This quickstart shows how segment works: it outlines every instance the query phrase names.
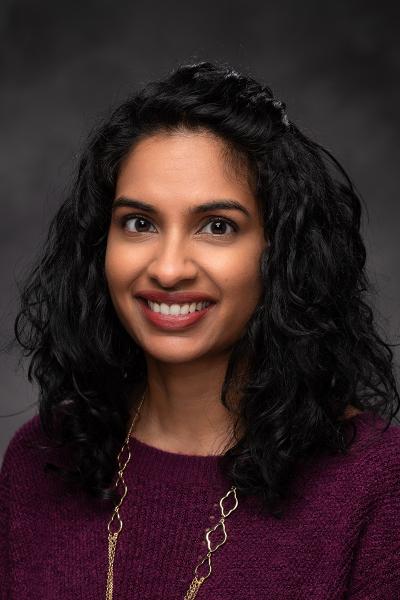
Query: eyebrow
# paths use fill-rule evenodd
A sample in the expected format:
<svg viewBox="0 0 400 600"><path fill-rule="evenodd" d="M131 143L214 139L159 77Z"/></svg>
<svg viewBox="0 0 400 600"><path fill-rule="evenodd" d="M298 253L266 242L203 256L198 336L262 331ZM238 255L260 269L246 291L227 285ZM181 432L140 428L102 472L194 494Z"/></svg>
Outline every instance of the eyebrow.
<svg viewBox="0 0 400 600"><path fill-rule="evenodd" d="M215 210L236 210L240 211L248 217L251 218L251 214L242 204L235 200L227 199L218 199L218 200L206 202L189 208L187 212L190 214L199 214ZM145 211L152 214L157 213L157 208L149 203L138 200L121 197L114 201L112 207L112 211L114 211L119 207L129 207Z"/></svg>

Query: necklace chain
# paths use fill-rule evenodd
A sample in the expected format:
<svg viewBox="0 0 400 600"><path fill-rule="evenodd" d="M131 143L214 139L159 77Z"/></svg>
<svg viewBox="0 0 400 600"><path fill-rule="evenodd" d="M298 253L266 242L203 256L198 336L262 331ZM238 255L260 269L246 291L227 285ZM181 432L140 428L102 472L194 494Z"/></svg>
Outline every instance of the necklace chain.
<svg viewBox="0 0 400 600"><path fill-rule="evenodd" d="M213 527L206 530L206 539L208 551L204 558L197 564L194 570L194 577L184 597L184 600L194 600L200 587L212 572L211 559L212 554L222 546L227 541L227 534L225 526L225 519L238 507L238 501L236 493L236 487L232 486L228 492L220 499L219 503L221 516L217 524ZM118 472L118 476L115 485L118 489L119 484L122 484L123 493L119 501L114 508L112 516L107 526L108 532L108 569L106 591L106 600L113 600L113 572L116 549L119 533L121 532L123 525L119 510L127 494L127 487L123 475L126 467L130 460L131 456L129 442L133 428L141 409L145 394L143 394L141 401L134 417L123 445L117 457L119 467ZM213 546L210 537L212 533L216 532L220 527L224 538ZM234 505L229 509L225 509L224 502L231 494L234 496ZM199 575L198 569L205 563L207 571L205 575ZM121 458L124 452L126 447L128 452L125 462Z"/></svg>

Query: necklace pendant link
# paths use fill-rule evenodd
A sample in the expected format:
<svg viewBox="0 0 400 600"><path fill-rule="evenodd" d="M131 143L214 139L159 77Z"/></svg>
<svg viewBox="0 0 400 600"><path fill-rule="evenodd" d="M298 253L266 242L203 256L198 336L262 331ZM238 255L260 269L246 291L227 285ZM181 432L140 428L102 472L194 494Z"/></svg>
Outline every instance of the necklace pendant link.
<svg viewBox="0 0 400 600"><path fill-rule="evenodd" d="M211 566L211 552L209 551L205 557L201 560L201 562L196 565L195 570L195 579L200 579L203 581L208 578L211 573L212 569ZM208 561L208 571L206 575L199 577L198 576L198 570L205 561Z"/></svg>
<svg viewBox="0 0 400 600"><path fill-rule="evenodd" d="M227 536L226 530L224 522L224 518L221 518L221 519L215 526L208 530L206 537L209 552L214 552L221 546L226 542ZM214 548L211 547L211 543L210 536L211 533L216 531L219 527L222 527L223 535L223 540L216 544Z"/></svg>
<svg viewBox="0 0 400 600"><path fill-rule="evenodd" d="M228 491L226 495L222 497L219 503L220 505L221 513L224 518L228 517L237 507L238 505L238 501L236 493L236 489L233 485L232 488ZM225 511L223 504L224 500L228 498L232 493L234 496L235 502L233 507L226 512Z"/></svg>

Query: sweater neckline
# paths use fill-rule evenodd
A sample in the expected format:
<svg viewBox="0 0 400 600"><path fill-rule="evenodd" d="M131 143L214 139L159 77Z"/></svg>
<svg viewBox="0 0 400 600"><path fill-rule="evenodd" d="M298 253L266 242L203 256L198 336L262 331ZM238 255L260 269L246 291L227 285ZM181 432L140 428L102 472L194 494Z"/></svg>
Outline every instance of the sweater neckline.
<svg viewBox="0 0 400 600"><path fill-rule="evenodd" d="M128 467L126 475L134 473L140 478L159 483L160 482L181 483L195 485L225 484L228 483L221 470L222 455L194 455L168 451L150 445L138 439L132 434L129 440L129 444L131 452L130 468ZM354 421L357 425L358 433L353 444L355 449L365 436L365 426L373 420L373 415L366 410L349 418L348 421Z"/></svg>
<svg viewBox="0 0 400 600"><path fill-rule="evenodd" d="M220 484L226 481L220 469L223 455L196 455L167 451L148 444L131 435L129 442L131 453L132 470L140 477L159 482L161 481L175 483L182 483L196 485L201 485Z"/></svg>

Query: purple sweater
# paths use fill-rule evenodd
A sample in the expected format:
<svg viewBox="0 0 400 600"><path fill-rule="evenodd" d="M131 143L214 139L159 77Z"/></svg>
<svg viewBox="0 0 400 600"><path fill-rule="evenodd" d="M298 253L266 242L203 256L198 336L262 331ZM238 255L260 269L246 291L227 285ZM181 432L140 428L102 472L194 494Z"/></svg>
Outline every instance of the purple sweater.
<svg viewBox="0 0 400 600"><path fill-rule="evenodd" d="M212 573L198 591L197 600L400 600L400 428L392 424L385 433L380 433L381 419L375 425L369 412L354 417L359 428L356 440L347 456L317 458L297 475L295 483L298 496L281 521L258 514L256 499L239 497L239 507L226 519L227 541L213 554ZM45 461L57 461L56 450L41 451L29 448L27 442L44 438L36 415L18 430L7 447L0 475L0 600L100 600L105 598L107 566L107 524L111 510L93 506L83 493L67 493L56 475L42 473ZM193 456L166 452L131 438L132 458L125 471L128 492L121 510L123 529L119 537L114 568L114 600L182 600L193 577L195 564L207 553L204 543L205 530L215 524L219 517L219 500L231 486L218 471L219 456Z"/></svg>

